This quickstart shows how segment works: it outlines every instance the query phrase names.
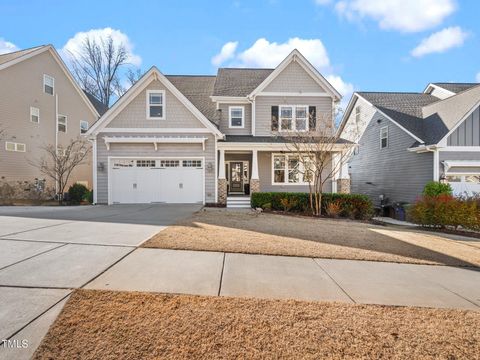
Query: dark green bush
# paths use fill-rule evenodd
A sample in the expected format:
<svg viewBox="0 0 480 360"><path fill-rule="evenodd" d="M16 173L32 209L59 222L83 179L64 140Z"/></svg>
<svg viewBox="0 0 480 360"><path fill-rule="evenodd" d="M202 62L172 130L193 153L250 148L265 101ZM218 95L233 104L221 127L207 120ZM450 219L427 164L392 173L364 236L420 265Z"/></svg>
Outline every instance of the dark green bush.
<svg viewBox="0 0 480 360"><path fill-rule="evenodd" d="M68 191L69 199L72 204L78 204L84 199L87 194L89 190L84 185L77 183L69 187Z"/></svg>
<svg viewBox="0 0 480 360"><path fill-rule="evenodd" d="M254 208L261 208L282 211L286 209L285 204L289 204L289 212L310 213L309 198L309 193L283 192L256 192L251 195L251 206ZM324 193L322 196L322 214L327 214L328 204L334 202L340 206L340 216L358 219L369 219L373 213L373 207L372 203L366 195L352 194Z"/></svg>
<svg viewBox="0 0 480 360"><path fill-rule="evenodd" d="M85 195L83 200L87 201L90 204L94 203L93 202L93 190L89 190L91 191L88 191Z"/></svg>
<svg viewBox="0 0 480 360"><path fill-rule="evenodd" d="M423 196L431 196L448 195L452 195L452 189L450 185L451 184L446 183L446 184L439 182L433 181L429 181L425 186L423 192Z"/></svg>

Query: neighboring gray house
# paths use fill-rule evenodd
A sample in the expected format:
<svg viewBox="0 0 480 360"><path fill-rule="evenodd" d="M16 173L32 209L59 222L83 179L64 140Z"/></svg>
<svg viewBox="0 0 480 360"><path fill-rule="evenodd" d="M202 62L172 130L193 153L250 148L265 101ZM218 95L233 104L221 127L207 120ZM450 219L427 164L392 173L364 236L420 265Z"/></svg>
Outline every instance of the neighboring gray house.
<svg viewBox="0 0 480 360"><path fill-rule="evenodd" d="M480 121L479 117L480 91L480 84L450 83L433 83L428 85L423 93L357 92L352 96L339 129L343 138L359 143L349 163L349 169L352 192L368 194L378 207L383 197L388 203L401 202L413 202L421 193L425 184L430 180L450 182L456 194L480 192Z"/></svg>
<svg viewBox="0 0 480 360"><path fill-rule="evenodd" d="M276 69L219 69L216 76L164 75L154 66L90 128L89 134L94 144L94 182L96 203L226 203L230 205L249 204L249 191L308 191L308 185L299 171L299 164L281 137L296 131L312 131L318 129L329 129L334 135L333 108L341 97L331 84L295 49ZM344 191L341 172L325 185L325 191L337 191L337 183L341 185L338 191ZM332 162L348 145L343 141L332 147ZM349 176L345 171L343 177Z"/></svg>

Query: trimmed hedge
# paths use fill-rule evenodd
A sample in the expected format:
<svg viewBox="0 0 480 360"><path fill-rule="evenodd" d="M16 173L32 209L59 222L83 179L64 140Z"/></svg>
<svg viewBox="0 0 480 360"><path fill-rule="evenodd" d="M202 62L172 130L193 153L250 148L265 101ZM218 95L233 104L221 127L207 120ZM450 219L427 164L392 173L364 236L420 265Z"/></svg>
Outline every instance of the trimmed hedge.
<svg viewBox="0 0 480 360"><path fill-rule="evenodd" d="M460 199L446 194L435 196L424 196L415 202L415 204L408 210L409 220L419 225L426 226L444 228L448 225L456 228L460 227L473 230L480 230L480 198Z"/></svg>
<svg viewBox="0 0 480 360"><path fill-rule="evenodd" d="M305 213L311 213L309 202L309 193L289 192L256 192L251 195L251 204L252 208L259 208L271 210ZM352 194L326 193L322 193L322 214L326 214L328 204L334 202L338 204L340 208L340 216L358 219L369 219L373 214L373 205L371 201L366 195Z"/></svg>

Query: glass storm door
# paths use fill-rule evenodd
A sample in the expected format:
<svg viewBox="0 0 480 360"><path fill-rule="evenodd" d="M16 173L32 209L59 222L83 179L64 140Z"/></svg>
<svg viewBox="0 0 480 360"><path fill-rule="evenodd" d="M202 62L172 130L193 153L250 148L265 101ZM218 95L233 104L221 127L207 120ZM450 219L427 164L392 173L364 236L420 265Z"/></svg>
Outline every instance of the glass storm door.
<svg viewBox="0 0 480 360"><path fill-rule="evenodd" d="M230 165L230 192L242 192L243 194L243 175L242 177L243 171L243 163L241 162L231 162Z"/></svg>

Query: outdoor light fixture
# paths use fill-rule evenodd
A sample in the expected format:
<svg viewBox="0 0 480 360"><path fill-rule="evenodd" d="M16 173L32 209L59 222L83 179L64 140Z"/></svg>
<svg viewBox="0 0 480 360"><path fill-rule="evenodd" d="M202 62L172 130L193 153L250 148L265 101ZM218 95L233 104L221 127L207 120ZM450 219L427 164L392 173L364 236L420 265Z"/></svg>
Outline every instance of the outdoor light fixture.
<svg viewBox="0 0 480 360"><path fill-rule="evenodd" d="M104 169L104 164L103 162L99 162L97 165L97 169L100 171L103 171Z"/></svg>
<svg viewBox="0 0 480 360"><path fill-rule="evenodd" d="M446 177L445 174L442 174L439 180L440 183L445 184L448 182Z"/></svg>

